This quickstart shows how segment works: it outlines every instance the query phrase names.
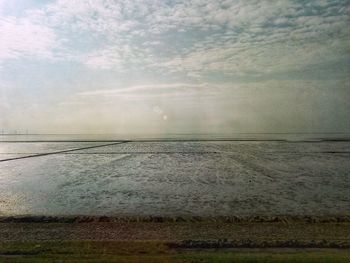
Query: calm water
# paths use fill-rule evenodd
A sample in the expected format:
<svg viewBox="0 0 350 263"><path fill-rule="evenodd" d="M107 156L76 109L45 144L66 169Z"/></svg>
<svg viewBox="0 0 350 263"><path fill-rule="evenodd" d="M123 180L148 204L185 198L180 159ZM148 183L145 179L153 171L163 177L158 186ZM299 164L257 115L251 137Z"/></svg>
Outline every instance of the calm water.
<svg viewBox="0 0 350 263"><path fill-rule="evenodd" d="M25 214L46 215L192 215L203 216L228 215L329 215L350 214L350 141L318 141L322 136L310 136L311 141L303 142L308 135L292 135L280 134L277 139L288 139L288 141L135 141L118 144L106 145L112 142L93 140L116 140L115 136L61 136L57 135L45 136L1 136L0 149L0 160L22 157L30 157L23 159L17 159L0 162L0 215L21 215ZM254 139L261 139L261 137L245 134L246 138L250 136ZM341 135L335 135L327 138L339 139ZM90 140L90 142L71 142L75 140ZM272 139L267 135L262 139ZM43 153L48 155L36 156Z"/></svg>

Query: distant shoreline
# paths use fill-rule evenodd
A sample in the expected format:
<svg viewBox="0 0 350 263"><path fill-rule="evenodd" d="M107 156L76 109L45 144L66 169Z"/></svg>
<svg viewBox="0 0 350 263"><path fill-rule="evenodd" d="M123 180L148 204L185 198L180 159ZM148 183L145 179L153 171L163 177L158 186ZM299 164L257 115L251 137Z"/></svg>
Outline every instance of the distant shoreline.
<svg viewBox="0 0 350 263"><path fill-rule="evenodd" d="M308 142L314 143L323 142L346 142L350 141L350 138L321 138L299 139L266 139L244 138L241 139L227 138L217 139L120 139L100 140L88 139L84 140L78 139L66 140L68 139L62 140L64 139L56 140L1 140L0 138L0 143L42 143L47 142L45 143L68 142L106 142L141 142L251 142L249 141L256 142L285 142L289 143Z"/></svg>

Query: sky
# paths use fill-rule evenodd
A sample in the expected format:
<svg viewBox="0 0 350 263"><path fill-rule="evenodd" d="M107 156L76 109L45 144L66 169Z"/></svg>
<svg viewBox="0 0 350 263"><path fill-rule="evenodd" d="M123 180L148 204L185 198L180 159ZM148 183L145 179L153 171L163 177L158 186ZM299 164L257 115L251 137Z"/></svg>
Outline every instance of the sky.
<svg viewBox="0 0 350 263"><path fill-rule="evenodd" d="M350 132L350 0L344 0L260 0L78 0L0 0L0 130L7 132L54 133L95 133L164 134L181 133L224 134L248 132Z"/></svg>

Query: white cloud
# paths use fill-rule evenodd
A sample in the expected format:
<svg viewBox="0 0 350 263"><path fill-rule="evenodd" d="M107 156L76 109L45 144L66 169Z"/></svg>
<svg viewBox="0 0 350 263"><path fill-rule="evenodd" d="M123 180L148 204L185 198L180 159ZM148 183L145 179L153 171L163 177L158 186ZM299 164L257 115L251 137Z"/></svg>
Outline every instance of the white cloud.
<svg viewBox="0 0 350 263"><path fill-rule="evenodd" d="M51 58L53 55L53 50L57 45L57 41L56 36L53 30L45 26L32 23L30 20L13 17L2 17L0 20L0 61L6 59L16 59L26 57Z"/></svg>
<svg viewBox="0 0 350 263"><path fill-rule="evenodd" d="M122 59L120 52L120 50L116 49L104 49L99 51L88 54L84 63L89 67L95 69L107 69L114 68L121 69Z"/></svg>
<svg viewBox="0 0 350 263"><path fill-rule="evenodd" d="M227 43L217 46L205 46L197 50L189 51L186 55L176 56L171 59L159 64L159 66L168 68L173 72L192 72L196 75L200 72L204 75L210 71L214 71L228 74L239 75L251 74L260 75L266 73L278 73L305 69L307 66L320 64L324 62L330 61L342 58L343 54L342 50L345 50L350 41L344 41L340 42L330 39L322 43L314 42L306 42L302 44L296 44L292 40L273 43L246 44L242 43Z"/></svg>
<svg viewBox="0 0 350 263"><path fill-rule="evenodd" d="M61 53L56 57L75 59L92 69L111 69L123 72L136 68L140 70L146 68L165 73L184 72L188 77L198 78L209 71L220 71L235 75L260 74L277 70L293 70L303 64L316 62L320 53L329 49L329 33L338 38L349 37L348 16L349 7L340 2L323 1L303 2L286 0L272 1L261 1L225 0L221 1L201 0L168 2L161 0L124 0L120 1L108 0L59 0L42 8L26 11L28 22L40 28L36 29L42 33L51 34L51 38L37 39L43 45L36 52L49 55L55 32L61 36ZM82 35L86 42L96 43L88 49L81 50L75 36ZM9 48L10 43L20 41L7 37L7 56L16 56L16 49ZM186 39L193 33L197 35L191 43ZM18 30L28 30L18 25Z"/></svg>
<svg viewBox="0 0 350 263"><path fill-rule="evenodd" d="M120 43L118 44L112 45L89 53L82 56L82 62L89 67L93 69L112 69L117 70L120 72L124 72L130 69L134 66L140 65L142 66L147 63L150 63L150 58L146 50L136 46Z"/></svg>

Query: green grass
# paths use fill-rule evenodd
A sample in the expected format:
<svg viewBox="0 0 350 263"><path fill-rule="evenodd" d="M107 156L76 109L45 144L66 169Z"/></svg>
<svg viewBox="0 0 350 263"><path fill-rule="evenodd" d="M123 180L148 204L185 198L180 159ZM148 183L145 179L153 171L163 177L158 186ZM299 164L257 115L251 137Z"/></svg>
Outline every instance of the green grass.
<svg viewBox="0 0 350 263"><path fill-rule="evenodd" d="M110 242L84 241L66 242L4 242L0 243L0 262L48 262L64 263L87 262L95 263L106 262L139 263L203 263L207 262L230 263L239 262L237 263L271 262L275 263L280 262L292 263L296 262L309 263L320 263L325 262L346 263L350 262L350 255L349 250L324 250L320 251L288 250L259 251L255 250L250 252L241 250L242 251L217 250L219 251L197 250L174 250L167 247L166 244L159 242L132 242L114 241Z"/></svg>

